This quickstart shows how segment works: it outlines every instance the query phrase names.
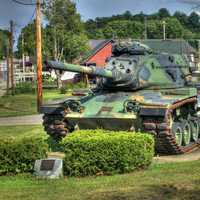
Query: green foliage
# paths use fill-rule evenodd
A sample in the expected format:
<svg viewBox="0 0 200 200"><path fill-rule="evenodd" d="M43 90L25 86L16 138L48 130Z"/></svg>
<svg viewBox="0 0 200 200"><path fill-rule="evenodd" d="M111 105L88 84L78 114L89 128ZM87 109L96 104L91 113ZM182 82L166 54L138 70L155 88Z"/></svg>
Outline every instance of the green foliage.
<svg viewBox="0 0 200 200"><path fill-rule="evenodd" d="M35 93L35 88L36 90L35 84L31 82L24 82L16 84L15 90L15 94L24 94Z"/></svg>
<svg viewBox="0 0 200 200"><path fill-rule="evenodd" d="M143 32L143 26L140 22L124 20L118 20L120 21L115 21L109 22L105 28L104 27L103 31L105 38L111 38L115 37L120 38L130 38L128 37L135 38L141 38L141 36Z"/></svg>
<svg viewBox="0 0 200 200"><path fill-rule="evenodd" d="M33 169L34 163L36 159L38 159L45 158L47 153L48 147L43 137L27 137L19 138L13 137L9 137L7 138L0 138L0 175L11 173L17 174L15 173L31 172Z"/></svg>
<svg viewBox="0 0 200 200"><path fill-rule="evenodd" d="M56 0L52 1L48 0L45 3L43 10L43 13L46 18L48 25L42 28L42 46L43 56L49 59L64 60L70 62L74 60L79 59L81 55L89 50L88 43L88 39L85 33L84 25L81 21L81 17L77 12L75 3L69 0ZM22 52L30 56L35 56L35 26L33 22L32 22L23 28L18 40L18 57L22 56ZM22 46L22 36L24 39L24 46Z"/></svg>
<svg viewBox="0 0 200 200"><path fill-rule="evenodd" d="M69 91L71 90L78 89L86 88L86 84L83 82L80 82L76 83L67 83L64 87L63 85L60 89L60 93L62 94L65 94Z"/></svg>
<svg viewBox="0 0 200 200"><path fill-rule="evenodd" d="M18 57L21 57L23 51L25 55L32 56L32 57L35 56L35 26L34 22L32 22L30 23L22 29L19 37L18 40L17 49L18 47ZM23 46L22 44L22 39L24 44Z"/></svg>
<svg viewBox="0 0 200 200"><path fill-rule="evenodd" d="M65 153L64 164L64 173L69 176L83 176L101 174L106 174L125 173L130 172L136 169L148 167L151 162L154 154L154 142L152 136L146 134L123 132L115 132L100 130L86 130L76 132L63 139L61 143L63 147Z"/></svg>
<svg viewBox="0 0 200 200"><path fill-rule="evenodd" d="M120 15L115 15L108 17L97 18L94 20L88 20L85 24L85 29L86 27L88 37L92 39L107 38L111 38L115 37L120 38L132 38L136 39L140 38L144 38L145 26L145 17L147 23L148 39L163 39L163 28L162 23L165 19L166 23L166 34L167 38L182 38L186 39L197 38L199 37L200 25L200 17L193 11L188 17L185 13L177 11L172 17L169 12L166 8L161 8L158 12L148 15L143 14L142 12L138 14L134 15L127 11Z"/></svg>
<svg viewBox="0 0 200 200"><path fill-rule="evenodd" d="M161 19L170 17L170 15L169 11L165 8L160 8L162 9L159 9L158 13L158 17Z"/></svg>
<svg viewBox="0 0 200 200"><path fill-rule="evenodd" d="M84 25L81 21L80 14L77 13L75 3L69 0L56 0L54 1L46 0L43 12L48 20L49 24L47 27L47 31L50 35L50 40L46 44L49 50L50 57L59 60L64 59L69 62L71 62L76 59L79 59L82 54L89 50L88 44L88 40L84 30Z"/></svg>
<svg viewBox="0 0 200 200"><path fill-rule="evenodd" d="M0 59L2 59L6 57L7 52L8 42L9 32L4 30L0 30Z"/></svg>

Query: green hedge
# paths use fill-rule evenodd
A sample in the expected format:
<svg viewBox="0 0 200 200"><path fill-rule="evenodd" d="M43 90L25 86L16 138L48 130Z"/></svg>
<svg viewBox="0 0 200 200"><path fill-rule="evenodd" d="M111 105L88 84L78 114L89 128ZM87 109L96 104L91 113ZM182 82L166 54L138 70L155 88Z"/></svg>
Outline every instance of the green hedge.
<svg viewBox="0 0 200 200"><path fill-rule="evenodd" d="M122 132L113 132L102 130L87 130L85 131L79 131L74 133L63 139L61 143L65 153L64 164L64 171L65 175L72 176L83 176L103 174L106 175L118 173L125 173L130 172L136 169L143 168L149 166L152 160L154 153L154 142L153 137L147 134Z"/></svg>
<svg viewBox="0 0 200 200"><path fill-rule="evenodd" d="M34 163L36 159L38 159L45 158L47 154L48 148L48 146L44 138L38 137L26 137L22 138L11 137L7 138L0 138L0 175L11 173L15 173L14 174L18 173L31 172L33 169Z"/></svg>

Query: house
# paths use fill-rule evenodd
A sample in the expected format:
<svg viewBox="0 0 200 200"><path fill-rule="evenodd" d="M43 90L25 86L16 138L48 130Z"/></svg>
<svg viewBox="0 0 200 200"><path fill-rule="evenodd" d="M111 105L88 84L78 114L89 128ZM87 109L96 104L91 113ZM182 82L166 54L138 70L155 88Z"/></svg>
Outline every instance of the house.
<svg viewBox="0 0 200 200"><path fill-rule="evenodd" d="M105 66L106 62L106 59L112 55L112 48L113 40L90 40L89 43L89 45L91 49L90 53L86 57L84 60L83 64L87 66L92 65L101 66L101 67Z"/></svg>
<svg viewBox="0 0 200 200"><path fill-rule="evenodd" d="M0 60L0 82L5 82L7 79L7 64L6 60L2 60L1 62Z"/></svg>
<svg viewBox="0 0 200 200"><path fill-rule="evenodd" d="M88 55L85 56L85 58L83 58L81 64L87 66L93 65L95 66L104 67L106 63L106 59L112 55L112 48L113 40L107 40L103 39L105 40L89 40L89 45L91 49L91 50ZM77 73L70 72L66 72L62 75L61 79L64 84L70 81L72 82L72 81L78 77ZM80 78L80 79L84 79L81 75Z"/></svg>

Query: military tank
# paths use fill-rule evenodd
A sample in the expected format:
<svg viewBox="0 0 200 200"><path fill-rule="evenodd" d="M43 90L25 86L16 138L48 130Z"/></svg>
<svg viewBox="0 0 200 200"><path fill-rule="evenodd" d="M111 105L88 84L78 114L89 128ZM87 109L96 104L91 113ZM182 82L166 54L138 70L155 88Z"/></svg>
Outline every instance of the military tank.
<svg viewBox="0 0 200 200"><path fill-rule="evenodd" d="M54 61L47 61L48 67L59 70L84 73L94 75L98 77L98 82L97 87L89 91L86 96L73 96L47 103L41 107L41 111L44 115L44 120L43 124L46 132L54 138L61 138L66 136L72 132L79 129L93 129L100 128L117 131L122 130L133 132L143 132L147 134L152 134L155 138L156 143L155 147L157 154L179 154L187 152L197 147L200 140L200 121L198 117L199 107L198 85L192 81L192 73L196 67L191 63L188 57L184 55L154 52L147 46L137 42L135 42L130 45L116 45L113 49L113 54L107 61L105 68L92 66L89 67L63 63Z"/></svg>

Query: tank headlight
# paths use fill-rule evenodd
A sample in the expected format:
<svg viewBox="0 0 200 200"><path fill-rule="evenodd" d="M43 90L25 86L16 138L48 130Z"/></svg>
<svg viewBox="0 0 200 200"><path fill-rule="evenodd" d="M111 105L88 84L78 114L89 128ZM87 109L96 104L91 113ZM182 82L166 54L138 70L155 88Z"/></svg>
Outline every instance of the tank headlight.
<svg viewBox="0 0 200 200"><path fill-rule="evenodd" d="M67 100L64 104L65 109L68 113L73 112L77 112L82 113L84 111L84 107L82 105L81 107L81 102L77 100Z"/></svg>
<svg viewBox="0 0 200 200"><path fill-rule="evenodd" d="M124 111L126 112L137 113L140 109L139 103L135 101L128 100L124 102Z"/></svg>

